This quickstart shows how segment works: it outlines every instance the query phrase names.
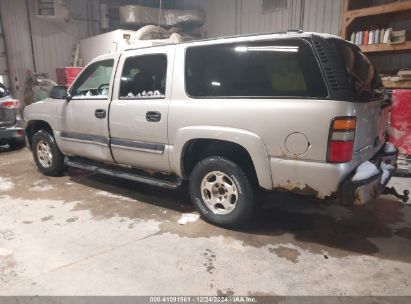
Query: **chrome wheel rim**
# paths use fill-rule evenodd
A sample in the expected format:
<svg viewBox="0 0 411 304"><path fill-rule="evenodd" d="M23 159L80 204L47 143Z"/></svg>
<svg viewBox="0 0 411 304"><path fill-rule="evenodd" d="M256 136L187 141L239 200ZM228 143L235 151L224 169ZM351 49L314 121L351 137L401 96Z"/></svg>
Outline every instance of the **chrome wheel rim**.
<svg viewBox="0 0 411 304"><path fill-rule="evenodd" d="M44 140L40 140L37 144L36 151L37 153L37 157L39 162L44 168L48 168L52 166L53 157L51 151L50 145L45 141Z"/></svg>
<svg viewBox="0 0 411 304"><path fill-rule="evenodd" d="M201 190L202 198L207 207L214 213L223 215L231 213L235 208L237 204L238 200L238 191L236 185L231 177L224 173L220 171L214 171L209 173L202 179L201 186Z"/></svg>

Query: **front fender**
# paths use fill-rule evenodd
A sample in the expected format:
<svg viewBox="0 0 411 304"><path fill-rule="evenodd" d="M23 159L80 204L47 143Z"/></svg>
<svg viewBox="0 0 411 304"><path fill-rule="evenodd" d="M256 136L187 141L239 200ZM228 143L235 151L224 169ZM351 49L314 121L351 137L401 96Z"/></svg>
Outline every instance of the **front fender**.
<svg viewBox="0 0 411 304"><path fill-rule="evenodd" d="M190 126L178 130L173 144L171 153L170 162L171 169L179 176L182 176L182 157L187 144L192 140L199 139L209 139L222 140L235 143L246 149L250 155L255 168L258 180L260 186L268 190L272 189L272 179L270 165L268 155L264 144L259 136L249 131L240 129L215 126Z"/></svg>
<svg viewBox="0 0 411 304"><path fill-rule="evenodd" d="M56 127L56 115L58 103L49 98L35 103L34 103L24 108L23 117L26 126L30 121L43 121L49 124L53 131Z"/></svg>

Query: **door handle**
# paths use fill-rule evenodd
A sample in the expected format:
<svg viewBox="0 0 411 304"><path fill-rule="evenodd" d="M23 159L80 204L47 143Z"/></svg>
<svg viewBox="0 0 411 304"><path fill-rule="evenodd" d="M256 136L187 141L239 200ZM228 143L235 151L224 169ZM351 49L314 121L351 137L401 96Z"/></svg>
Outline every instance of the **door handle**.
<svg viewBox="0 0 411 304"><path fill-rule="evenodd" d="M150 111L146 113L146 120L150 122L157 122L161 120L161 113L157 111Z"/></svg>
<svg viewBox="0 0 411 304"><path fill-rule="evenodd" d="M102 109L96 109L95 112L95 117L101 119L105 118L106 116L106 110Z"/></svg>

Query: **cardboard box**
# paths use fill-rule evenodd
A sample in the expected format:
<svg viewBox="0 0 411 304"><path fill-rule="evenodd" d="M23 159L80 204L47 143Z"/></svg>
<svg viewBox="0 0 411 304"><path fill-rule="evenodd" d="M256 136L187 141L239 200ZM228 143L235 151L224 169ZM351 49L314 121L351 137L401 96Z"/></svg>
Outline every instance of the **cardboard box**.
<svg viewBox="0 0 411 304"><path fill-rule="evenodd" d="M392 31L391 36L391 44L397 44L404 43L406 40L406 30L403 30L399 31Z"/></svg>

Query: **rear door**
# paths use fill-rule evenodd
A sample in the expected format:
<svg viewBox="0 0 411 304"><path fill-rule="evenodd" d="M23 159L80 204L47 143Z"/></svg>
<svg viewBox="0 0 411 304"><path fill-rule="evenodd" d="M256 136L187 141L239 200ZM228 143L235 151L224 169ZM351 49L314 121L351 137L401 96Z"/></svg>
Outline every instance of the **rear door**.
<svg viewBox="0 0 411 304"><path fill-rule="evenodd" d="M120 61L116 76L112 101L110 107L110 114L109 121L110 125L111 149L114 160L119 164L128 165L139 168L156 170L164 172L170 172L168 153L168 138L167 134L168 114L171 92L171 80L175 46L165 46L125 52Z"/></svg>
<svg viewBox="0 0 411 304"><path fill-rule="evenodd" d="M344 59L345 66L354 95L354 109L357 120L357 128L354 149L356 156L374 154L380 149L385 140L388 124L389 104L384 102L384 93L381 80L368 58L355 47L343 42L336 41L337 48L340 54Z"/></svg>

